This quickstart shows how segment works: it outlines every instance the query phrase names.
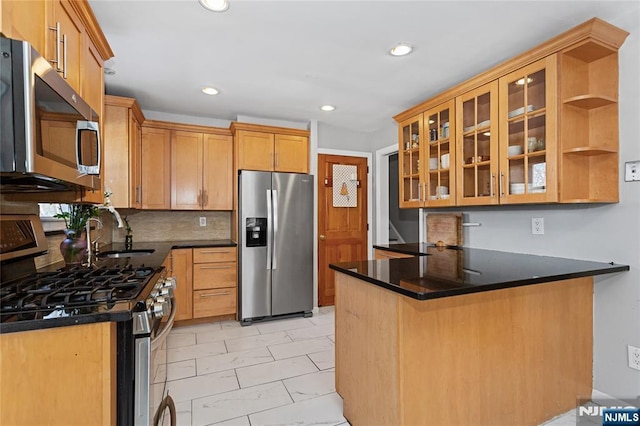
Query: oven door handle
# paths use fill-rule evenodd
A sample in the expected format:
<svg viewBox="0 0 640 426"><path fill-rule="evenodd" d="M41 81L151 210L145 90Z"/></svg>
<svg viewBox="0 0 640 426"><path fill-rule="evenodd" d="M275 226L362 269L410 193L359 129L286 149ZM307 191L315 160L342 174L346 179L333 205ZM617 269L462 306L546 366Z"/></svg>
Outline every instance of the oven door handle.
<svg viewBox="0 0 640 426"><path fill-rule="evenodd" d="M150 345L152 351L156 349L157 345L161 344L166 337L167 334L171 331L175 318L177 309L176 302L175 298L171 298L171 312L169 318L161 332L151 340Z"/></svg>

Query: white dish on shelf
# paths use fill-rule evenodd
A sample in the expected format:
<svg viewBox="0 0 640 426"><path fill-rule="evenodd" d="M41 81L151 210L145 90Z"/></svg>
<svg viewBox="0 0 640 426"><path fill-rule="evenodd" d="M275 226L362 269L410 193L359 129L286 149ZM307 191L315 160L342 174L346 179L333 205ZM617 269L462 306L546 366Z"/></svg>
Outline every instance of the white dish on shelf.
<svg viewBox="0 0 640 426"><path fill-rule="evenodd" d="M523 154L523 147L520 145L510 145L508 148L508 155L510 156L514 156L518 155Z"/></svg>
<svg viewBox="0 0 640 426"><path fill-rule="evenodd" d="M463 132L465 133L469 131L473 130L477 127L474 125L471 126L463 128Z"/></svg>
<svg viewBox="0 0 640 426"><path fill-rule="evenodd" d="M490 120L486 120L484 121L483 121L479 123L478 123L477 127L480 128L485 127L490 125Z"/></svg>
<svg viewBox="0 0 640 426"><path fill-rule="evenodd" d="M521 107L509 112L508 114L508 118L512 118L518 115L520 115L524 113L525 109L524 107ZM526 111L529 112L533 111L536 108L532 105L529 105L526 107Z"/></svg>

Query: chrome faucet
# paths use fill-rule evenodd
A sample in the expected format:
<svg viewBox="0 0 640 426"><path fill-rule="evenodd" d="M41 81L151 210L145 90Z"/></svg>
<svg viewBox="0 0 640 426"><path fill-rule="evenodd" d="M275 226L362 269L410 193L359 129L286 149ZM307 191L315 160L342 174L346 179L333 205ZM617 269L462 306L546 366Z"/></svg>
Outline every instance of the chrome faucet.
<svg viewBox="0 0 640 426"><path fill-rule="evenodd" d="M96 218L88 218L86 225L86 230L87 252L87 266L90 267L95 263L94 255L97 255L97 244L95 250L92 245L96 243L102 237L101 233L92 243L91 238L91 222L93 221L97 223L96 229L102 229L103 225L100 219Z"/></svg>

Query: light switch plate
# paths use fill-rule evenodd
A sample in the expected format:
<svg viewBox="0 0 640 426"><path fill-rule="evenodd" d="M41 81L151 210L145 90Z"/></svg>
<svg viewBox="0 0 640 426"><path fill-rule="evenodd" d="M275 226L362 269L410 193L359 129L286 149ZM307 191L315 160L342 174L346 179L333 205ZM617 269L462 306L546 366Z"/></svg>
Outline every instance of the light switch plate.
<svg viewBox="0 0 640 426"><path fill-rule="evenodd" d="M635 161L631 162L625 162L625 181L629 182L632 181L640 181L640 161Z"/></svg>

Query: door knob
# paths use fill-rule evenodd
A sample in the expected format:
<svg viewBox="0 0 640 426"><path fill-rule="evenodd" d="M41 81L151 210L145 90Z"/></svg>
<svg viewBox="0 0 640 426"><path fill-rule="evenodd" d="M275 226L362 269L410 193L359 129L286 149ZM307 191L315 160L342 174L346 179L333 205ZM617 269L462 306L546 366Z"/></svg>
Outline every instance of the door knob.
<svg viewBox="0 0 640 426"><path fill-rule="evenodd" d="M325 240L326 236L325 238L325 235L319 235L319 239L321 240Z"/></svg>

